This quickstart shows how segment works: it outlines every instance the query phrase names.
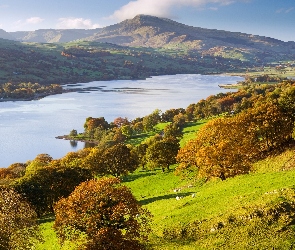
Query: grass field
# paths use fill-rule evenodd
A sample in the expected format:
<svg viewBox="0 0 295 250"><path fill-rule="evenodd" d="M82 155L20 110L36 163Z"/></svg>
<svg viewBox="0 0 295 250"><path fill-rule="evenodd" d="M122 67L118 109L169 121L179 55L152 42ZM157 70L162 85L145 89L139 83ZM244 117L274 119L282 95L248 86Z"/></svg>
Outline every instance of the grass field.
<svg viewBox="0 0 295 250"><path fill-rule="evenodd" d="M294 149L289 149L279 155L265 159L254 164L251 174L239 176L222 181L218 179L207 181L200 179L184 179L174 174L173 168L168 172L163 173L160 169L150 171L138 170L132 174L123 178L123 184L129 187L139 202L153 214L152 230L149 248L154 249L182 249L186 250L197 249L291 249L295 241L293 221L295 217L293 206L295 194L293 189L295 184L294 155ZM54 218L49 218L40 224L45 239L44 243L39 245L36 249L76 249L68 242L61 247L52 228ZM187 124L185 131L182 145L188 140L194 137L196 132L206 121ZM274 216L279 210L280 216ZM176 199L177 195L182 199Z"/></svg>

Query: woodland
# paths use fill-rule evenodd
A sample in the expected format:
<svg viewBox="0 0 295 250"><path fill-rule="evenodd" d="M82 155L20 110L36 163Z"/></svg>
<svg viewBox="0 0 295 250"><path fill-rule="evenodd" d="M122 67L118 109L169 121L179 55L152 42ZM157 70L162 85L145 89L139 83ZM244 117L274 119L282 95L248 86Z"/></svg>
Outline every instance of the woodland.
<svg viewBox="0 0 295 250"><path fill-rule="evenodd" d="M102 117L95 118L91 117L86 118L83 132L72 129L67 137L72 140L87 140L95 142L97 146L70 153L59 159L54 159L46 153L37 155L35 159L24 163L16 163L6 168L0 169L0 212L0 249L173 249L180 246L184 249L292 249L294 242L294 220L295 216L294 197L294 137L295 80L281 79L277 82L258 82L249 77L236 92L220 93L190 105L186 108L171 109L164 112L157 110L148 115L131 120L120 116L110 123ZM264 76L260 80L271 78Z"/></svg>

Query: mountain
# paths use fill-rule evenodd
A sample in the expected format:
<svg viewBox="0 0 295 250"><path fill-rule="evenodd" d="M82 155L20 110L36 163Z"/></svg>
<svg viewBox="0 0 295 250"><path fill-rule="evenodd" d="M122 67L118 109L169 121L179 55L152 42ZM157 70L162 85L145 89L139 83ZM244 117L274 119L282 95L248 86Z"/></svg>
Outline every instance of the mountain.
<svg viewBox="0 0 295 250"><path fill-rule="evenodd" d="M39 29L41 30L31 31L22 31L10 32L10 35L14 37L14 40L26 42L48 43L61 43L68 42L80 39L82 39L85 37L93 35L94 31L81 29L57 29L59 30L51 29Z"/></svg>
<svg viewBox="0 0 295 250"><path fill-rule="evenodd" d="M145 15L139 15L134 18L102 29L97 29L97 32L93 35L82 39L84 40L93 41L111 42L120 45L131 46L160 47L164 47L168 45L187 44L189 47L199 49L207 49L212 47L212 45L219 46L227 46L238 45L243 47L260 46L266 45L270 46L287 45L288 43L275 39L266 37L242 33L211 29L207 29L185 25L169 19Z"/></svg>
<svg viewBox="0 0 295 250"><path fill-rule="evenodd" d="M136 17L124 21L117 24L101 28L89 30L78 29L60 30L49 29L39 30L28 32L11 32L9 34L19 41L48 43L57 42L68 42L76 40L85 41L106 42L126 46L161 48L178 50L193 51L197 51L212 56L219 56L231 58L233 55L243 60L254 59L259 54L260 59L271 57L276 56L295 56L295 42L284 42L273 38L237 32L233 32L188 26L169 19L146 15L137 15Z"/></svg>
<svg viewBox="0 0 295 250"><path fill-rule="evenodd" d="M4 39L15 40L15 37L9 33L2 29L0 29L0 38Z"/></svg>

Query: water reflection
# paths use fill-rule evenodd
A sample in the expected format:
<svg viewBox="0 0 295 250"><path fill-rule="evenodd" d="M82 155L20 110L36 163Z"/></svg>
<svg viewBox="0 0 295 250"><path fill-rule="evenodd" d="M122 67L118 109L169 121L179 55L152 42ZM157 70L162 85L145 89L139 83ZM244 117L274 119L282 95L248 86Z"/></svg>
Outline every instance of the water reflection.
<svg viewBox="0 0 295 250"><path fill-rule="evenodd" d="M76 149L78 145L78 142L75 140L70 140L70 142L71 148Z"/></svg>

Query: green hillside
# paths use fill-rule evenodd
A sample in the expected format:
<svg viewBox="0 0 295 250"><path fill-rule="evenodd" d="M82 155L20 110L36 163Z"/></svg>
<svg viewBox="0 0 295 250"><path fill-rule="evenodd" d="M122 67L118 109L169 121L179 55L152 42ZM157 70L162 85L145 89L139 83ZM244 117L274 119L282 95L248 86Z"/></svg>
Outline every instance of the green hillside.
<svg viewBox="0 0 295 250"><path fill-rule="evenodd" d="M229 62L221 57L217 59L209 55L197 61L193 58L173 53L169 50L160 51L152 48L144 48L126 47L107 43L93 42L71 42L62 44L46 43L22 43L4 39L0 39L0 62L2 66L0 70L0 84L9 83L20 83L25 82L38 83L42 85L47 84L60 84L119 79L144 79L151 76L159 75L184 74L188 73L199 74L204 74L228 72L242 72L248 64L246 63L242 64L239 60L233 60Z"/></svg>
<svg viewBox="0 0 295 250"><path fill-rule="evenodd" d="M150 248L155 249L268 249L289 249L295 241L293 225L294 213L294 187L295 179L294 150L290 148L281 154L261 160L254 165L255 171L250 174L230 178L225 181L214 179L208 182L203 180L185 179L175 175L173 170L163 173L159 170L151 171L143 171L139 170L123 179L123 184L129 186L138 201L153 214L152 233L150 239ZM71 249L69 243L59 248L58 241L52 228L53 220L40 223L46 241L36 249ZM198 130L198 125L189 129ZM182 198L177 200L177 196Z"/></svg>

